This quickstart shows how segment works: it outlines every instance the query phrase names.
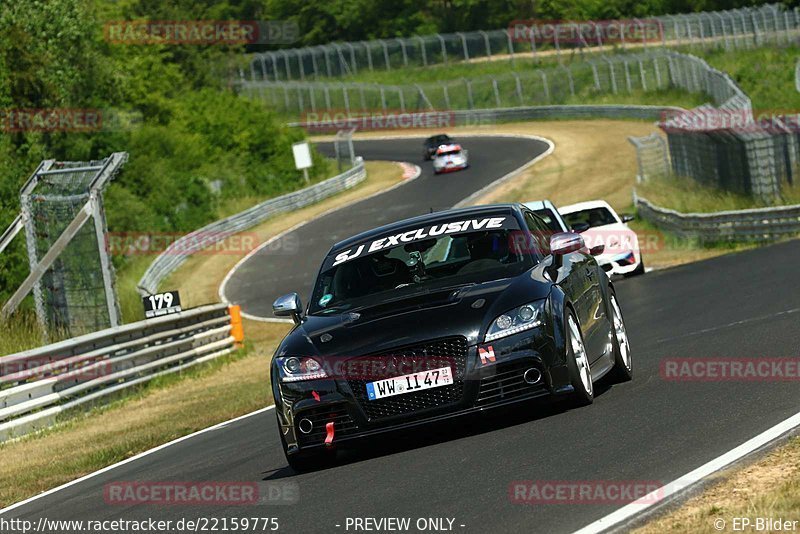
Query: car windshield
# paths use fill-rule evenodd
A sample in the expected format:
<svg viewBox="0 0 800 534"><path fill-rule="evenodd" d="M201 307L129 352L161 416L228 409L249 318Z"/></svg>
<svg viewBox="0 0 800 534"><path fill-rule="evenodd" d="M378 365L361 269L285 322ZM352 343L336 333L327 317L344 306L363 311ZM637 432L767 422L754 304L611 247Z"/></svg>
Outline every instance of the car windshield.
<svg viewBox="0 0 800 534"><path fill-rule="evenodd" d="M477 226L482 230L451 233L430 237L459 227L471 221L439 224L424 228L415 228L392 237L356 245L344 253L332 253L325 261L322 272L315 284L310 307L310 314L325 314L362 308L397 298L402 298L427 292L516 276L533 267L537 261L523 245L522 235L513 217L478 220ZM386 241L393 242L410 236L411 242L386 247L369 254ZM511 219L511 224L504 223L502 227L494 228L480 221Z"/></svg>
<svg viewBox="0 0 800 534"><path fill-rule="evenodd" d="M451 150L437 153L437 157L442 157L458 155L462 152L461 151L460 149L453 149L455 150Z"/></svg>
<svg viewBox="0 0 800 534"><path fill-rule="evenodd" d="M568 224L573 227L577 224L585 223L592 227L614 224L618 222L612 213L606 207L599 207L579 211L563 215Z"/></svg>
<svg viewBox="0 0 800 534"><path fill-rule="evenodd" d="M555 232L561 232L563 231L556 219L555 215L548 209L542 209L538 210L534 210L534 213L540 217L546 223L549 228Z"/></svg>
<svg viewBox="0 0 800 534"><path fill-rule="evenodd" d="M449 136L445 135L439 135L428 139L427 143L431 146L435 146L448 143L450 140Z"/></svg>

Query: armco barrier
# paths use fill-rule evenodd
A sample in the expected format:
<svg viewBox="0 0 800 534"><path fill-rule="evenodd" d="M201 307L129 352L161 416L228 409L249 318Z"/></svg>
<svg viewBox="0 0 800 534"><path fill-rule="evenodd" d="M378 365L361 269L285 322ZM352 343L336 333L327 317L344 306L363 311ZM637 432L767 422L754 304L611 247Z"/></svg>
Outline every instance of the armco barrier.
<svg viewBox="0 0 800 534"><path fill-rule="evenodd" d="M704 243L715 242L767 242L794 236L800 234L800 205L761 208L710 213L681 213L674 210L656 206L646 199L638 196L634 193L634 203L639 216L660 228L684 238L697 240Z"/></svg>
<svg viewBox="0 0 800 534"><path fill-rule="evenodd" d="M610 105L559 105L515 107L498 109L483 109L459 110L450 112L454 121L453 126L462 126L477 125L487 122L510 122L528 120L563 120L601 118L616 119L661 120L667 112L680 112L682 108L667 106L633 105ZM310 131L334 131L350 124L333 119L310 122L290 122L287 126L304 128ZM409 112L422 117L428 114L434 115L440 112L430 111Z"/></svg>
<svg viewBox="0 0 800 534"><path fill-rule="evenodd" d="M184 263L192 254L212 245L233 233L248 229L277 214L297 209L319 201L352 187L364 180L366 175L363 159L358 156L353 167L338 175L300 190L269 200L230 217L215 222L191 233L171 244L164 252L160 254L148 268L138 284L139 292L144 295L156 293L161 282Z"/></svg>
<svg viewBox="0 0 800 534"><path fill-rule="evenodd" d="M103 399L116 392L227 354L244 340L238 307L217 304L199 307L175 314L147 320L93 333L20 353L0 357L0 442L52 425L59 414L82 405Z"/></svg>

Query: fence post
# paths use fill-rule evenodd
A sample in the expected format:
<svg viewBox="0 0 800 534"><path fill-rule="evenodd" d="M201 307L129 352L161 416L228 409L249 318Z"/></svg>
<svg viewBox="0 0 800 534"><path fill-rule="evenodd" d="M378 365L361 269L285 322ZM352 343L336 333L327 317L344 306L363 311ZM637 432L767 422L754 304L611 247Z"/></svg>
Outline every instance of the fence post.
<svg viewBox="0 0 800 534"><path fill-rule="evenodd" d="M317 80L319 77L318 66L316 58L316 51L313 47L309 47L309 51L312 63L312 68L314 75L314 80Z"/></svg>
<svg viewBox="0 0 800 534"><path fill-rule="evenodd" d="M493 90L495 98L496 103L496 107L501 107L501 102L497 80L493 77L491 77L492 81Z"/></svg>
<svg viewBox="0 0 800 534"><path fill-rule="evenodd" d="M420 36L417 37L420 43L420 47L421 55L423 63L423 67L428 65L427 61L426 48L425 40Z"/></svg>
<svg viewBox="0 0 800 534"><path fill-rule="evenodd" d="M464 60L467 61L470 59L467 42L464 33L460 32L457 32L456 35L457 35L461 38L463 49Z"/></svg>
<svg viewBox="0 0 800 534"><path fill-rule="evenodd" d="M543 70L540 70L539 72L541 76L543 84L543 88L545 93L545 98L547 103L550 103L550 93L548 84L548 80L547 76Z"/></svg>
<svg viewBox="0 0 800 534"><path fill-rule="evenodd" d="M350 51L351 68L353 72L353 74L358 74L358 70L357 63L355 56L354 45L350 42L346 42L345 44L347 45Z"/></svg>
<svg viewBox="0 0 800 534"><path fill-rule="evenodd" d="M365 41L362 41L364 48L366 52L368 64L368 68L370 72L373 72L373 61L371 53L371 47L369 43Z"/></svg>
<svg viewBox="0 0 800 534"><path fill-rule="evenodd" d="M520 106L522 106L524 101L523 97L521 81L519 76L517 73L513 73L515 80L515 88L519 103Z"/></svg>
<svg viewBox="0 0 800 534"><path fill-rule="evenodd" d="M384 40L380 39L378 41L381 45L383 49L384 56L385 62L385 66L387 71L391 70L390 60L388 52L388 48L386 43Z"/></svg>
<svg viewBox="0 0 800 534"><path fill-rule="evenodd" d="M446 66L448 63L447 53L445 40L441 34L437 33L436 35L438 38L440 42L442 55L443 55L443 62Z"/></svg>
<svg viewBox="0 0 800 534"><path fill-rule="evenodd" d="M468 103L468 108L470 109L474 109L474 103L472 89L470 80L463 78L463 80L466 86L467 91Z"/></svg>
<svg viewBox="0 0 800 534"><path fill-rule="evenodd" d="M482 35L484 39L486 54L487 57L491 57L492 53L491 52L491 48L489 39L488 34L484 31L478 31L478 33Z"/></svg>
<svg viewBox="0 0 800 534"><path fill-rule="evenodd" d="M395 40L400 44L403 60L404 67L408 67L408 58L405 44L405 40L401 38L396 38Z"/></svg>

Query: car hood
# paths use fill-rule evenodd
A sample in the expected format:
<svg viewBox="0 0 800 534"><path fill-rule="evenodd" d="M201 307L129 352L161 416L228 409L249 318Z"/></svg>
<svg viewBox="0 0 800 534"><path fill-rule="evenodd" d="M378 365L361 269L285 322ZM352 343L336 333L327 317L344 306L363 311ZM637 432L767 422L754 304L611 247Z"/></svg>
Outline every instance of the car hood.
<svg viewBox="0 0 800 534"><path fill-rule="evenodd" d="M355 312L329 316L309 316L286 337L275 355L351 357L378 353L392 348L450 336L464 336L470 345L479 343L489 323L501 314L522 304L547 297L552 286L541 265L514 278L499 280L441 291L432 291L426 294L378 304Z"/></svg>

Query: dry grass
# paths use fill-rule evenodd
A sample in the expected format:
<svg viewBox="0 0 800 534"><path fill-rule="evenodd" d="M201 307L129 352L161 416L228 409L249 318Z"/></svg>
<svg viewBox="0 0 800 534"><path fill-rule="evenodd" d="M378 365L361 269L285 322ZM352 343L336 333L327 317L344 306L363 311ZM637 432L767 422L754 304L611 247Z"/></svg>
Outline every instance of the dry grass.
<svg viewBox="0 0 800 534"><path fill-rule="evenodd" d="M790 520L800 520L800 439L795 439L789 444L774 450L758 462L743 468L718 474L719 481L678 508L634 531L637 534L660 534L664 532L677 532L707 533L720 532L714 526L714 520L721 518L726 522L725 532L731 532L733 518L746 517L754 521L757 517ZM772 530L763 530L763 532L775 532Z"/></svg>

